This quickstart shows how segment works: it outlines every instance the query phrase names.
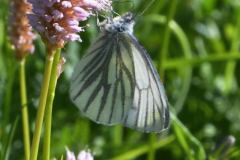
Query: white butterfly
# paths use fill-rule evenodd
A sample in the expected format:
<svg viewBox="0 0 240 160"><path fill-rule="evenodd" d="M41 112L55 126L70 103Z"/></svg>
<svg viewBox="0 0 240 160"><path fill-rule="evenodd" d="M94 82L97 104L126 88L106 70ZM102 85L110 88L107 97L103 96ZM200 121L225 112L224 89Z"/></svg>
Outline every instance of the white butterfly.
<svg viewBox="0 0 240 160"><path fill-rule="evenodd" d="M74 71L70 88L70 95L71 99L80 110L83 115L98 123L107 125L122 124L128 127L144 132L160 132L168 128L169 124L169 113L167 97L166 97L164 89L157 72L144 48L139 44L133 33L134 22L132 13L126 13L125 15L116 17L111 20L106 20L102 25L102 31L100 35L77 65Z"/></svg>

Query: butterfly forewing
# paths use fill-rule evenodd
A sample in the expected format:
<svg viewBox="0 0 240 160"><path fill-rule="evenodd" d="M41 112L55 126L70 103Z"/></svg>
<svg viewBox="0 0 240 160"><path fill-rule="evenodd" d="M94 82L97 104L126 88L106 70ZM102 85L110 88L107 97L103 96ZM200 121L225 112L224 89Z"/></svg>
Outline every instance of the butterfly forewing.
<svg viewBox="0 0 240 160"><path fill-rule="evenodd" d="M134 77L134 71L133 64L129 52L124 46L119 43L120 39L113 35L101 35L95 43L93 43L86 55L82 58L75 69L71 84L70 91L70 96L72 100L79 108L84 115L88 117L94 121L99 123L112 125L113 124L120 123L126 115L129 108L132 104L133 94L134 94L133 90L135 82ZM106 37L103 40L102 37Z"/></svg>

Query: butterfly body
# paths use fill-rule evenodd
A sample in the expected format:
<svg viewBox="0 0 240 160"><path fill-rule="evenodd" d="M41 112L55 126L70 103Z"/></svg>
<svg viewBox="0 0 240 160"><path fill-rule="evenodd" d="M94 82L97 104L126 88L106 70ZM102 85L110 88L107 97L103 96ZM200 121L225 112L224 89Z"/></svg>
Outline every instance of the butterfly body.
<svg viewBox="0 0 240 160"><path fill-rule="evenodd" d="M128 13L120 17L117 17L112 20L106 20L101 26L102 33L100 35L77 65L72 78L70 90L70 96L72 100L78 107L83 114L95 122L107 125L122 124L128 127L144 132L159 132L169 127L169 115L167 98L162 84L161 84L159 76L146 51L138 42L133 33L133 29L134 23L132 13Z"/></svg>

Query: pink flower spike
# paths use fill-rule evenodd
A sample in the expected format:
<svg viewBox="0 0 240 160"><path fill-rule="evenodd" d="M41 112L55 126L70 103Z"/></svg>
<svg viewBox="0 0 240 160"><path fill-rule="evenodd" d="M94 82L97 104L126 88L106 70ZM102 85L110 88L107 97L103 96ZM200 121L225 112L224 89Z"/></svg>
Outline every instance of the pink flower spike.
<svg viewBox="0 0 240 160"><path fill-rule="evenodd" d="M81 37L77 33L85 31L79 26L79 22L87 20L90 16L94 15L94 12L102 11L106 10L108 12L111 7L111 0L29 0L33 7L32 13L28 15L30 23L33 27L33 28L39 32L42 38L47 45L52 48L62 48L67 42L72 41L81 41Z"/></svg>
<svg viewBox="0 0 240 160"><path fill-rule="evenodd" d="M29 20L27 16L31 9L31 4L29 3L25 0L12 0L10 4L10 8L9 27L9 33L10 39L16 54L15 53L16 58L20 60L24 58L27 55L34 52L33 40L34 40L36 36L32 33L32 28L29 23ZM30 17L34 20L32 21L35 26L37 26L37 17Z"/></svg>

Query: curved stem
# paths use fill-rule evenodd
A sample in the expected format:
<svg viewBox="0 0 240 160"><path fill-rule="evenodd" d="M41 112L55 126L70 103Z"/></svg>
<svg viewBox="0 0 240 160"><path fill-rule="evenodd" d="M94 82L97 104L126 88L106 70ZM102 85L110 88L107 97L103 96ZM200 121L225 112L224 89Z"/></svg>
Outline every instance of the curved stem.
<svg viewBox="0 0 240 160"><path fill-rule="evenodd" d="M187 66L191 66L193 67L198 66L202 64L207 62L211 63L224 62L232 61L236 61L240 60L240 55L238 54L233 54L226 52L228 53L223 53L218 55L212 54L207 55L209 56L203 57L195 57L191 59L183 58L177 58L169 60L162 65L168 70L185 67Z"/></svg>
<svg viewBox="0 0 240 160"><path fill-rule="evenodd" d="M52 68L50 81L49 86L48 95L46 104L45 121L45 127L43 151L43 160L49 160L50 158L50 153L51 139L51 135L52 117L52 113L53 103L55 95L55 91L58 77L58 65L59 63L61 50L59 49L58 49L55 54Z"/></svg>
<svg viewBox="0 0 240 160"><path fill-rule="evenodd" d="M45 66L44 76L41 91L39 103L36 120L35 125L35 132L34 132L32 144L31 149L30 160L36 160L37 158L39 146L41 132L45 109L47 98L49 85L51 73L53 61L53 55L48 53Z"/></svg>
<svg viewBox="0 0 240 160"><path fill-rule="evenodd" d="M25 68L25 59L22 59L20 62L20 70L19 74L20 88L21 104L22 118L23 134L24 146L25 155L25 159L29 159L30 153L30 143L29 126L28 110L27 103L27 96L26 85Z"/></svg>

